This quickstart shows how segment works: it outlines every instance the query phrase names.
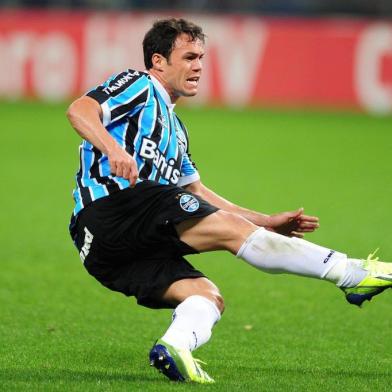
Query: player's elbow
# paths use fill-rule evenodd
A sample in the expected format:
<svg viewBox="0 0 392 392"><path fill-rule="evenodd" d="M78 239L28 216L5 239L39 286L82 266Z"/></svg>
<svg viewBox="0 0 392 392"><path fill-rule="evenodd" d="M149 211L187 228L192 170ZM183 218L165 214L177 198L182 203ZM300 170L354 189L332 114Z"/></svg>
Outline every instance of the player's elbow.
<svg viewBox="0 0 392 392"><path fill-rule="evenodd" d="M71 103L67 110L66 115L68 119L72 126L76 129L78 128L78 124L80 123L82 119L101 119L102 115L102 110L99 104L94 100L86 96L82 96Z"/></svg>
<svg viewBox="0 0 392 392"><path fill-rule="evenodd" d="M79 101L77 100L73 102L72 102L70 106L68 108L66 112L66 116L71 125L75 127L75 125L78 121L78 119L80 116L80 108Z"/></svg>

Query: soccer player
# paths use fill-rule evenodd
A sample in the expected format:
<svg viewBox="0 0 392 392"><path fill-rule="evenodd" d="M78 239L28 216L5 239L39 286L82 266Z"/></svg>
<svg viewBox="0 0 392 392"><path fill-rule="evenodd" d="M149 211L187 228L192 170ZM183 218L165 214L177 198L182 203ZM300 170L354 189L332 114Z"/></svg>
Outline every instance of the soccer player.
<svg viewBox="0 0 392 392"><path fill-rule="evenodd" d="M209 340L213 326L218 322L224 309L224 303L217 287L182 257L187 254L225 249L260 270L271 273L289 273L331 281L343 290L349 303L359 305L392 286L392 269L390 264L379 262L370 255L366 261L348 258L345 254L313 244L302 239L303 234L318 229L318 218L305 215L302 209L270 216L240 207L222 198L204 185L191 158L188 131L173 110L180 96L195 96L202 71L205 37L200 27L183 19L168 19L156 22L146 34L143 43L146 72L128 70L112 77L72 103L67 113L71 124L84 140L80 147L80 168L76 177L75 206L70 225L71 235L87 271L108 288L137 298L139 304L152 308L175 308L171 324L150 350L150 362L171 380L209 383L214 382L190 353Z"/></svg>

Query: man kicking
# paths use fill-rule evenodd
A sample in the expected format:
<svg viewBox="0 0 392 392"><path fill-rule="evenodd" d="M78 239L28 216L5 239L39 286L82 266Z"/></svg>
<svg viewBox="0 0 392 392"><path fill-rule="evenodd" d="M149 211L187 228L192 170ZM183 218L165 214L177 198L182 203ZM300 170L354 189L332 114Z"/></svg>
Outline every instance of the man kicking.
<svg viewBox="0 0 392 392"><path fill-rule="evenodd" d="M348 258L345 254L302 240L303 233L314 231L318 226L318 218L304 215L302 209L270 216L240 207L222 198L204 185L190 156L188 131L173 110L180 96L194 96L197 92L202 69L205 37L200 27L183 19L167 19L156 22L146 34L143 43L146 71L127 70L112 77L71 104L67 114L71 124L84 140L80 147L80 168L76 176L75 206L70 225L71 235L87 271L106 287L137 298L139 304L152 308L175 308L171 325L150 351L150 362L171 380L210 383L214 381L193 358L191 352L209 340L213 326L218 322L224 309L224 303L217 287L184 259L183 255L225 249L260 270L271 273L289 273L331 281L343 290L349 303L359 305L392 286L392 265L378 261L371 256L366 261Z"/></svg>

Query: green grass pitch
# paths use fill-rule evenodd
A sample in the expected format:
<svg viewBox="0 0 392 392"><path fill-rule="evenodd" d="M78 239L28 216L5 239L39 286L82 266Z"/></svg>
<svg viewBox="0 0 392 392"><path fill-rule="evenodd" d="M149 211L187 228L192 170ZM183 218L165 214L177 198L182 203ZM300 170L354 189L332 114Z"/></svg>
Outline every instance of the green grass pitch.
<svg viewBox="0 0 392 392"><path fill-rule="evenodd" d="M167 310L155 311L136 306L135 301L103 288L85 272L67 233L68 220L73 206L71 191L78 162L77 156L79 140L64 118L66 105L47 105L36 103L2 103L0 107L2 126L2 164L0 262L0 390L36 391L174 391L197 390L228 391L390 391L392 379L392 292L386 292L360 309L346 304L342 293L329 283L292 276L263 274L228 254L218 252L191 257L191 261L208 275L220 288L226 300L227 309L209 344L202 347L196 354L208 363L206 369L216 380L215 386L172 384L148 366L147 354L151 345L166 329L172 312ZM303 207L307 213L320 216L321 227L317 233L307 236L309 240L346 252L355 257L365 257L378 246L383 259L392 260L392 129L390 117L378 118L352 113L330 113L301 111L198 109L179 108L178 112L188 126L191 136L191 150L205 184L224 196L242 205L268 213Z"/></svg>

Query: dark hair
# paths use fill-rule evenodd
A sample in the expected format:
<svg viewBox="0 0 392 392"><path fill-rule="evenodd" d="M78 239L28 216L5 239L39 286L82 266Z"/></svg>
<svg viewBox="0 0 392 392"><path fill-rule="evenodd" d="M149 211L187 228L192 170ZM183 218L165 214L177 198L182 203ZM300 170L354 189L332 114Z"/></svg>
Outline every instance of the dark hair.
<svg viewBox="0 0 392 392"><path fill-rule="evenodd" d="M146 34L143 41L143 45L144 61L146 69L152 69L152 55L156 53L160 54L168 60L173 49L175 41L180 34L184 33L188 35L192 41L199 39L204 43L205 35L202 31L202 28L193 23L183 19L170 18L156 21L151 28Z"/></svg>

